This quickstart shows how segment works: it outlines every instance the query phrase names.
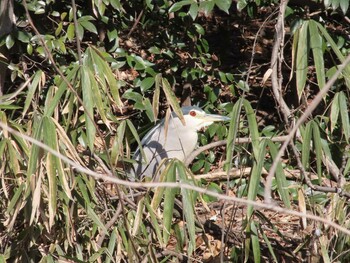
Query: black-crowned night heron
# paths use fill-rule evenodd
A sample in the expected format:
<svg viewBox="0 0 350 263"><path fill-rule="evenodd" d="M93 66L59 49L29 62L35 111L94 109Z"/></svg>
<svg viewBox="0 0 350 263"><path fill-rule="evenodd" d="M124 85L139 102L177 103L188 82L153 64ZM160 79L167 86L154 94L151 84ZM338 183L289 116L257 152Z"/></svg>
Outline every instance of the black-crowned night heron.
<svg viewBox="0 0 350 263"><path fill-rule="evenodd" d="M139 149L136 150L133 159L137 161L133 166L131 173L133 177L139 178L149 177L154 178L157 168L164 158L177 158L178 160L185 161L187 156L196 148L198 137L197 132L204 127L208 126L214 122L221 121L227 121L231 118L224 116L205 113L202 109L194 106L181 107L183 113L186 125L183 124L174 111L169 118L168 127L166 128L164 119L147 133L141 142L145 156L143 157Z"/></svg>

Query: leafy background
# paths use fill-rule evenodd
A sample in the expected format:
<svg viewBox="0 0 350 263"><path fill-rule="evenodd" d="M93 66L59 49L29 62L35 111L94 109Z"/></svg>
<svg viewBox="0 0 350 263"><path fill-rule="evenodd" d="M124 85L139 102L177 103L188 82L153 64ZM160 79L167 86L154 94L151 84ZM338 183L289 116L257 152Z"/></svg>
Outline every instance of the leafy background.
<svg viewBox="0 0 350 263"><path fill-rule="evenodd" d="M0 120L2 125L0 147L1 190L0 207L0 262L185 262L189 261L210 262L320 262L349 261L349 235L316 221L266 210L255 210L252 205L244 206L184 188L131 188L89 176L93 173L126 180L125 173L140 139L169 108L178 110L180 104L190 102L206 110L231 116L231 123L213 125L199 135L199 147L215 141L226 140L217 147L203 150L190 165L194 178L184 164L177 160L171 161L160 178L164 182L175 182L177 176L183 182L229 196L252 200L263 200L267 174L286 135L331 78L349 53L349 0L305 1L273 1L257 0L232 2L228 0L140 1L97 0L83 1L2 1L1 13L14 13L12 30L4 30L5 23L0 24L1 46L1 76ZM301 212L308 212L349 229L347 196L350 165L348 148L350 133L349 110L350 66L346 66L306 122L300 126L297 135L277 166L276 175L272 181L272 196L279 206ZM61 154L55 154L30 140L26 134ZM282 21L282 34L275 33ZM65 157L74 162L75 167L67 163Z"/></svg>

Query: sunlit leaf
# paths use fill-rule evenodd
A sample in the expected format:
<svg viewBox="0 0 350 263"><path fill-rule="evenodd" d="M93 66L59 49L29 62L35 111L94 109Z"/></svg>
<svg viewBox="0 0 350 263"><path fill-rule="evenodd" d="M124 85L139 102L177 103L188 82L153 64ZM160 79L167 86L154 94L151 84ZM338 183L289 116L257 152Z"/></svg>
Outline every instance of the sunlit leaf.
<svg viewBox="0 0 350 263"><path fill-rule="evenodd" d="M299 30L299 35L296 58L296 74L297 88L298 98L300 99L304 90L306 82L308 69L308 52L309 48L308 41L308 29L309 23L308 21L304 21L304 22L300 29Z"/></svg>

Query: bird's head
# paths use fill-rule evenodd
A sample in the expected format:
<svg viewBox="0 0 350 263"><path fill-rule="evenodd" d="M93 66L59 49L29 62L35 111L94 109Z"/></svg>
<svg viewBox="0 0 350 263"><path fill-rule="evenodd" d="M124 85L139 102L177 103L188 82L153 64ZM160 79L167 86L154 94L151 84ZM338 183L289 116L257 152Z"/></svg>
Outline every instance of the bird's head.
<svg viewBox="0 0 350 263"><path fill-rule="evenodd" d="M196 130L197 131L212 124L214 122L223 121L227 121L231 119L227 116L223 116L214 114L208 114L204 111L198 107L194 106L185 106L187 107L182 107L182 111L185 119L186 125L187 128ZM173 112L174 116L172 117L179 118Z"/></svg>

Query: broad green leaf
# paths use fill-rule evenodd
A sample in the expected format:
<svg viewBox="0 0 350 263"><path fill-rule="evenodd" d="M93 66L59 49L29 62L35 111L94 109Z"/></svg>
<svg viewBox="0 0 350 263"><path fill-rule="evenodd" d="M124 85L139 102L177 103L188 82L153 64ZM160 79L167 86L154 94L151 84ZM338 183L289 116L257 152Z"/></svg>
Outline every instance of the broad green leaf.
<svg viewBox="0 0 350 263"><path fill-rule="evenodd" d="M144 92L151 88L154 84L155 82L155 78L153 77L148 77L144 79L143 79L140 84L141 90Z"/></svg>
<svg viewBox="0 0 350 263"><path fill-rule="evenodd" d="M308 41L308 28L309 22L305 20L299 31L298 37L299 37L298 41L296 61L296 73L297 91L298 97L300 101L300 99L304 90L306 82L308 69L308 48L309 50Z"/></svg>
<svg viewBox="0 0 350 263"><path fill-rule="evenodd" d="M189 13L193 20L195 20L198 14L198 12L199 8L198 3L192 3L190 6Z"/></svg>
<svg viewBox="0 0 350 263"><path fill-rule="evenodd" d="M325 68L323 56L322 45L323 43L322 38L318 30L316 23L312 20L310 20L309 23L310 45L310 47L313 53L313 56L315 65L317 80L319 88L320 89L324 88L325 82Z"/></svg>
<svg viewBox="0 0 350 263"><path fill-rule="evenodd" d="M7 49L11 49L15 42L11 34L10 34L6 37L6 41L5 41Z"/></svg>
<svg viewBox="0 0 350 263"><path fill-rule="evenodd" d="M237 3L237 9L239 12L243 10L247 5L247 1L245 0L238 0Z"/></svg>
<svg viewBox="0 0 350 263"><path fill-rule="evenodd" d="M73 40L75 36L75 28L73 23L70 23L67 29L67 36L69 41L73 41Z"/></svg>
<svg viewBox="0 0 350 263"><path fill-rule="evenodd" d="M95 26L95 25L88 21L81 21L80 24L82 26L87 30L90 32L97 34L97 30Z"/></svg>
<svg viewBox="0 0 350 263"><path fill-rule="evenodd" d="M209 15L212 11L213 10L215 5L215 1L213 0L209 0L207 1L201 1L200 4L199 9L202 11L204 11L205 15Z"/></svg>
<svg viewBox="0 0 350 263"><path fill-rule="evenodd" d="M175 3L170 7L168 12L171 13L171 12L175 12L179 10L184 6L186 5L190 5L196 1L193 0L182 0L184 1L180 1Z"/></svg>
<svg viewBox="0 0 350 263"><path fill-rule="evenodd" d="M349 0L340 0L340 7L344 15L345 15L348 10L349 6Z"/></svg>
<svg viewBox="0 0 350 263"><path fill-rule="evenodd" d="M230 0L215 0L215 3L218 8L223 11L227 13L228 15L229 13L229 9L232 3L232 1Z"/></svg>

